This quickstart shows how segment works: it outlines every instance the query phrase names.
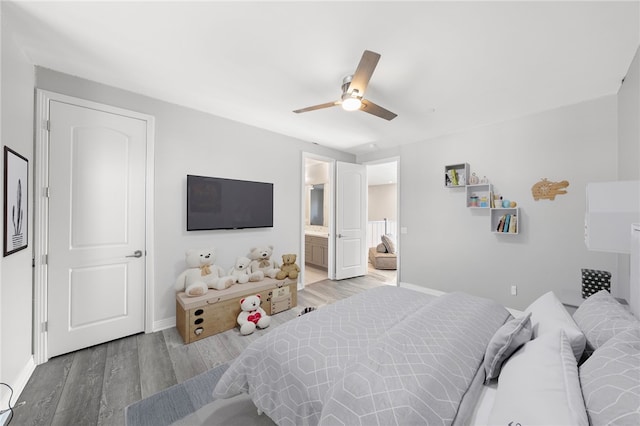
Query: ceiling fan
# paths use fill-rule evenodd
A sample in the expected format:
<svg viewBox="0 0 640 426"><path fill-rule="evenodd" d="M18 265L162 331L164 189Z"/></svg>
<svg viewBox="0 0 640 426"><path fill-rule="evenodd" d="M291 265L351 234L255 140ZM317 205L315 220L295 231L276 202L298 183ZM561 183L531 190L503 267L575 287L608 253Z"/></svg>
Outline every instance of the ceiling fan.
<svg viewBox="0 0 640 426"><path fill-rule="evenodd" d="M295 110L294 113L301 113L341 105L344 110L351 111L360 110L387 120L392 120L398 115L368 100L363 98L367 86L381 55L371 51L365 50L354 74L344 77L342 84L342 94L339 100Z"/></svg>

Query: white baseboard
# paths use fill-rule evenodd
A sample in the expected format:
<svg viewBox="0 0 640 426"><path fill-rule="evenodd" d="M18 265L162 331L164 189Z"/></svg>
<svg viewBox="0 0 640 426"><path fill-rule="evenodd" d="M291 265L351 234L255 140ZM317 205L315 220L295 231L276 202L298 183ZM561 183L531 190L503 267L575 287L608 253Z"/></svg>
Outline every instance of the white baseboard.
<svg viewBox="0 0 640 426"><path fill-rule="evenodd" d="M33 356L30 356L26 364L12 383L7 383L12 386L13 392L12 403L14 406L18 404L18 398L22 392L36 367ZM6 389L3 385L3 396L0 402L0 409L5 409L9 404L9 400L10 392L6 392ZM9 411L0 415L0 426L4 426L4 422L8 419Z"/></svg>
<svg viewBox="0 0 640 426"><path fill-rule="evenodd" d="M402 282L400 282L399 287L401 287L413 290L432 295L436 296L440 296L444 294L446 294L446 292L441 291L422 286L414 284Z"/></svg>
<svg viewBox="0 0 640 426"><path fill-rule="evenodd" d="M5 426L7 423L10 415L11 415L10 411L8 411L1 414L0 415L0 426Z"/></svg>
<svg viewBox="0 0 640 426"><path fill-rule="evenodd" d="M153 332L160 331L166 329L171 328L176 326L176 321L175 317L169 317L171 318L166 318L158 321L154 321L153 326Z"/></svg>

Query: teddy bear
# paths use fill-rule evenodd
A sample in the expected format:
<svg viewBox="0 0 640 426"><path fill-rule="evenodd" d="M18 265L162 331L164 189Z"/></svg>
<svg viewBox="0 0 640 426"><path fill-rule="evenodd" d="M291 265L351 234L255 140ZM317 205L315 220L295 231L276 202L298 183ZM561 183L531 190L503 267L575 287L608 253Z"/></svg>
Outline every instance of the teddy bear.
<svg viewBox="0 0 640 426"><path fill-rule="evenodd" d="M233 278L229 276L225 276L223 268L215 264L216 256L216 252L215 248L209 248L207 249L191 249L186 251L186 263L188 268L179 275L176 281L175 287L176 291L184 291L189 296L194 297L204 295L210 289L222 290L227 288L234 284Z"/></svg>
<svg viewBox="0 0 640 426"><path fill-rule="evenodd" d="M282 254L282 261L283 263L280 267L280 271L276 274L276 279L282 280L288 277L294 280L297 279L300 269L296 263L297 254Z"/></svg>
<svg viewBox="0 0 640 426"><path fill-rule="evenodd" d="M250 267L252 273L259 271L263 272L264 276L274 279L279 271L278 265L275 261L270 259L273 252L273 245L268 246L260 247L255 247L251 249L248 257L252 260Z"/></svg>
<svg viewBox="0 0 640 426"><path fill-rule="evenodd" d="M269 326L271 319L260 306L261 302L261 298L260 294L255 294L257 295L248 296L240 300L241 311L238 316L237 322L240 327L240 333L243 335L248 335L254 332L256 328L265 328Z"/></svg>
<svg viewBox="0 0 640 426"><path fill-rule="evenodd" d="M228 275L232 277L235 283L243 284L249 282L253 282L260 281L264 279L264 274L262 271L250 272L250 265L251 261L249 258L240 256L236 260L235 266L230 269Z"/></svg>

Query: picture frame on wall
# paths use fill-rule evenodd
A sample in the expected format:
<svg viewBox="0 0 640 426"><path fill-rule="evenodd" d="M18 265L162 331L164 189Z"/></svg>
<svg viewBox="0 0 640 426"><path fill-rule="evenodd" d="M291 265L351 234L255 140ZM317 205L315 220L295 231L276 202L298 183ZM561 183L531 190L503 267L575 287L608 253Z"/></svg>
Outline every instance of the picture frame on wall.
<svg viewBox="0 0 640 426"><path fill-rule="evenodd" d="M4 257L27 248L28 244L28 178L29 168L27 159L5 145L4 150Z"/></svg>

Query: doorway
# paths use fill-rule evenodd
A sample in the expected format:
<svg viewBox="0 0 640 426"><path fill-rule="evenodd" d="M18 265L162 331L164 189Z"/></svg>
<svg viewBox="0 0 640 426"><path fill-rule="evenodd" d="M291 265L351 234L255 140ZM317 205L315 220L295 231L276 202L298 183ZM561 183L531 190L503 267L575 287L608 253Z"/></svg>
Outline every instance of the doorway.
<svg viewBox="0 0 640 426"><path fill-rule="evenodd" d="M367 265L366 274L389 285L396 285L399 280L397 267L399 258L398 251L399 181L398 176L399 162L397 158L390 158L366 164L367 184L367 218L366 237L363 241L364 258ZM335 250L334 239L329 237L334 233L334 193L335 187L334 174L335 160L304 154L303 159L303 204L302 233L304 254L301 266L304 286L327 279L336 279L332 272ZM395 242L395 263L391 269L388 261L375 265L369 260L369 250L380 243L382 235L389 235Z"/></svg>
<svg viewBox="0 0 640 426"><path fill-rule="evenodd" d="M398 179L398 159L391 159L367 164L368 211L367 226L368 260L368 275L380 280L386 284L397 285L399 260L398 245L398 229L399 207L398 196L399 192Z"/></svg>

